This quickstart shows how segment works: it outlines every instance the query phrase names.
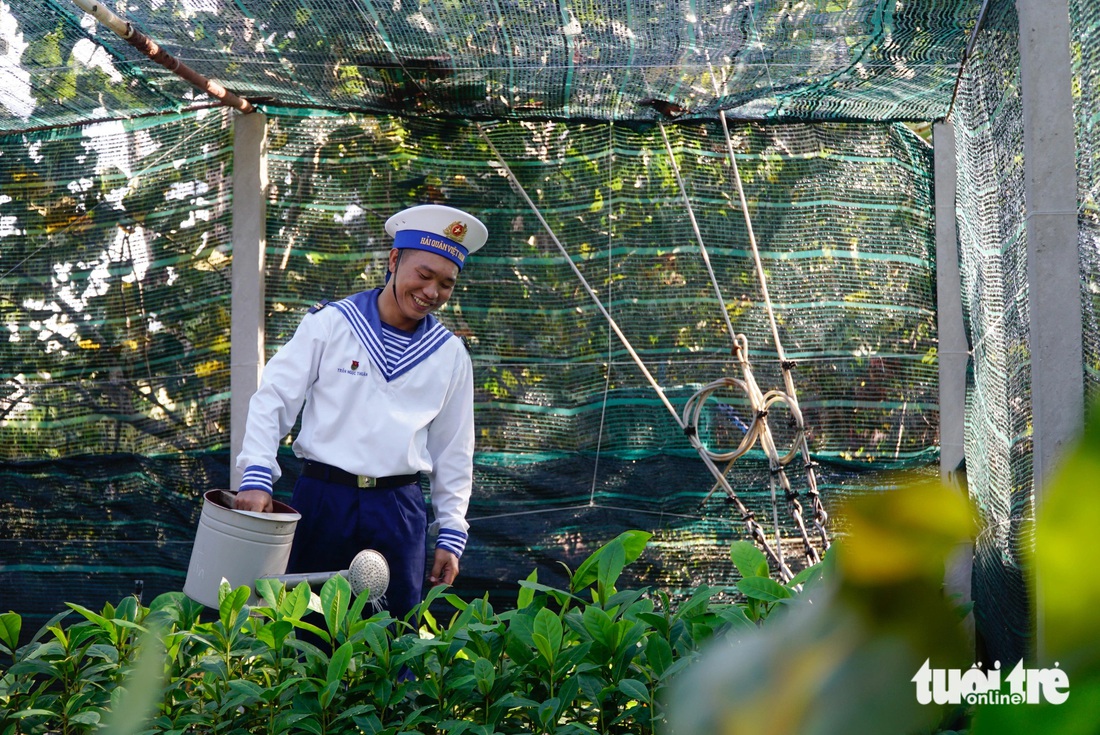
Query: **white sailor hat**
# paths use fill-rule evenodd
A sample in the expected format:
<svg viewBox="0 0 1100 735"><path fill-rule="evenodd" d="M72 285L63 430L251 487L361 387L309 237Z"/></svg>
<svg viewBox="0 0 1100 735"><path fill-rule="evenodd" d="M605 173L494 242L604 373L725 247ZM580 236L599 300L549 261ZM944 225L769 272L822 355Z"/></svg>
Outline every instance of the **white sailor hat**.
<svg viewBox="0 0 1100 735"><path fill-rule="evenodd" d="M391 216L385 224L386 231L395 238L393 247L399 249L417 249L441 255L456 263L461 271L467 256L482 247L488 239L487 227L475 217L461 210L443 205L430 204L411 207Z"/></svg>

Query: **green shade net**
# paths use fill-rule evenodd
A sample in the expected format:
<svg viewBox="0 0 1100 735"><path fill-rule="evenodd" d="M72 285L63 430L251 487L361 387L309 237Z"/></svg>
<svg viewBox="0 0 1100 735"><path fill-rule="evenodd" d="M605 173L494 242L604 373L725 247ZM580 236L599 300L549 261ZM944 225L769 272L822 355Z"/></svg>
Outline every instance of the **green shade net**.
<svg viewBox="0 0 1100 735"><path fill-rule="evenodd" d="M1076 126L1079 246L1082 266L1083 348L1086 392L1093 403L1100 397L1100 290L1100 92L1100 20L1100 9L1092 3L1077 1L1070 3L1070 18L1072 31L1071 58L1074 74L1074 110Z"/></svg>
<svg viewBox="0 0 1100 735"><path fill-rule="evenodd" d="M194 70L257 102L330 109L472 118L659 119L660 112L649 100L673 105L678 114L714 116L719 108L734 117L816 120L932 120L945 114L969 30L980 3L958 0L801 0L797 2L666 2L630 0L559 2L502 0L473 3L292 0L139 0L106 6L124 14L134 27ZM7 90L0 93L0 129L13 130L175 110L206 97L97 23L68 0L20 0L0 5L0 27L6 19L6 51L0 72Z"/></svg>
<svg viewBox="0 0 1100 735"><path fill-rule="evenodd" d="M1012 4L1002 3L991 9L985 32L959 91L956 127L960 209L974 216L958 218L963 295L972 354L966 425L967 480L980 515L980 530L976 539L973 584L976 618L997 660L1017 660L1026 653L1031 638L1027 594L1021 555L1032 542L1024 521L1033 516L1030 422L1030 362L1028 352L1026 237L1024 214L1023 127L1020 93L1017 21Z"/></svg>
<svg viewBox="0 0 1100 735"><path fill-rule="evenodd" d="M493 236L467 267L441 319L470 341L475 371L477 442L471 536L458 592L507 600L534 566L548 583L563 582L559 560L574 566L594 548L628 527L654 531L653 548L634 572L636 581L677 592L701 583L732 584L728 544L747 535L738 513L712 490L714 480L529 206L510 183L481 134L487 135L677 410L706 382L741 374L658 127L540 122L459 123L394 117L306 115L282 110L268 120L266 328L269 354L287 339L310 305L380 284L389 243L382 226L389 213L418 202L441 201L479 213ZM162 123L119 123L104 137L89 127L2 138L6 235L1 296L5 301L4 417L0 429L5 607L46 616L63 600L94 605L131 592L140 578L145 594L181 588L204 490L228 486L230 237L231 114L211 111L184 115ZM935 461L937 424L929 147L905 127L890 124L736 125L731 130L782 340L794 372L828 509L859 488L897 483L866 472ZM721 128L715 123L680 123L665 128L734 328L748 337L755 376L765 390L783 386ZM731 485L799 569L802 543L782 501L773 506L767 461L757 448L729 470ZM700 437L714 450L732 450L753 418L747 399L732 389L710 398L699 422ZM794 437L789 414L777 406L769 419L781 446ZM299 471L287 445L277 494L285 499ZM791 485L804 494L807 480L796 462Z"/></svg>
<svg viewBox="0 0 1100 735"><path fill-rule="evenodd" d="M783 344L791 359L828 509L851 493L898 484L888 469L934 463L938 438L930 153L899 121L953 119L957 142L959 250L971 361L965 437L970 493L981 513L972 591L985 660L1013 661L1033 645L1023 562L1034 503L1019 34L1012 1L993 0L954 98L959 62L983 2L820 0L781 3L531 2L440 3L219 0L126 3L127 18L187 65L248 97L269 115L267 334L269 352L285 341L310 304L379 284L388 242L381 223L398 208L431 200L468 208L489 222L493 240L471 262L442 319L471 342L477 385L476 492L460 594L507 596L534 565L546 581L625 527L655 531L653 549L634 572L639 581L676 590L733 579L725 548L746 531L679 429L481 137L479 122L677 410L706 382L740 373L656 122L666 128L734 327L748 336L754 369L764 390L782 385L716 112L727 111ZM231 113L199 109L213 102L62 0L0 1L0 290L6 340L0 359L0 604L42 622L69 600L94 607L140 588L147 594L181 587L203 489L228 486ZM1086 390L1100 393L1100 175L1098 160L1100 11L1093 2L1069 1ZM788 514L773 507L766 461L756 450L730 469L730 483L797 563L801 551ZM708 447L733 448L747 422L748 404L733 390L710 399L698 430ZM782 445L792 432L780 409L771 422ZM298 470L286 446L284 498Z"/></svg>
<svg viewBox="0 0 1100 735"><path fill-rule="evenodd" d="M957 205L964 306L972 355L966 426L966 467L970 493L979 511L980 529L976 539L973 578L974 609L984 651L978 654L985 660L1013 661L1034 652L1034 622L1030 609L1026 556L1034 542L1031 526L1036 505L1032 458L1031 355L1024 189L1024 128L1021 92L1018 18L1011 2L992 2L984 29L963 77L954 114L959 182ZM1100 172L1096 167L1100 96L1096 79L1100 36L1100 9L1089 3L1070 2L1072 89L1076 127L1080 285L1082 296L1083 369L1087 397L1095 401L1100 373L1100 327L1097 296L1100 290L1100 210L1097 206Z"/></svg>

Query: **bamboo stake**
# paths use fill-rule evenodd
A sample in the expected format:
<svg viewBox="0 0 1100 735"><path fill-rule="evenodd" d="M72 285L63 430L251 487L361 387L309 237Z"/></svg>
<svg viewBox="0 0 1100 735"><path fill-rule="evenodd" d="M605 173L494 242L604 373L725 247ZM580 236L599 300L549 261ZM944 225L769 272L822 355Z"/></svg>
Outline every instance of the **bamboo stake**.
<svg viewBox="0 0 1100 735"><path fill-rule="evenodd" d="M234 108L245 114L254 112L255 108L248 100L229 91L222 85L196 72L168 53L149 37L134 28L132 24L121 18L96 0L73 0L75 4L112 30L116 34L157 63L218 100L223 104Z"/></svg>

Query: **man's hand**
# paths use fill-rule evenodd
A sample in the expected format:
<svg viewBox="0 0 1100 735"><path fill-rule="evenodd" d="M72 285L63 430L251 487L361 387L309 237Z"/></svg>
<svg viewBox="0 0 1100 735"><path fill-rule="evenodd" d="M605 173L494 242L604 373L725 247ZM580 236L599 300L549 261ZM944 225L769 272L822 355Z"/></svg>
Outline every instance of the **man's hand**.
<svg viewBox="0 0 1100 735"><path fill-rule="evenodd" d="M432 569L428 580L434 585L441 584L452 585L459 572L459 558L451 552L441 548L436 548L434 558Z"/></svg>
<svg viewBox="0 0 1100 735"><path fill-rule="evenodd" d="M237 493L235 498L234 507L239 510L262 512L271 512L273 509L273 504L272 495L262 490L246 490Z"/></svg>

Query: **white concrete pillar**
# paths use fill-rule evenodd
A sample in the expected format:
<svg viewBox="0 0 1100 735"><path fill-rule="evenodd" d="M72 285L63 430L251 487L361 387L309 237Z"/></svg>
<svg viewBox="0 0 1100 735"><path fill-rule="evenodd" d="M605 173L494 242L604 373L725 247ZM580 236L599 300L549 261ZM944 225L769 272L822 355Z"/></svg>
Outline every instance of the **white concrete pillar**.
<svg viewBox="0 0 1100 735"><path fill-rule="evenodd" d="M964 444L966 381L969 358L969 348L963 318L956 218L957 167L954 129L952 123L944 121L933 125L936 234L937 313L939 384L940 448L940 478L967 497L968 491L964 462ZM945 572L945 589L960 605L972 601L971 585L974 553L973 541L958 545L947 560ZM973 614L967 614L965 625L973 643L975 636Z"/></svg>
<svg viewBox="0 0 1100 735"><path fill-rule="evenodd" d="M235 466L235 460L241 449L249 400L257 388L264 361L265 329L264 268L267 181L266 146L266 116L261 113L234 116L234 148L232 190L232 233L233 255L232 261L231 336L230 362L231 366L231 490L237 490L241 482L241 473Z"/></svg>
<svg viewBox="0 0 1100 735"><path fill-rule="evenodd" d="M955 203L956 199L956 166L954 129L950 122L940 122L933 126L935 192L938 355L939 372L940 458L941 477L950 482L960 478L954 476L964 461L964 428L967 368L969 357L969 348L963 321Z"/></svg>
<svg viewBox="0 0 1100 735"><path fill-rule="evenodd" d="M1064 453L1081 437L1084 421L1084 394L1081 293L1078 246L1076 152L1071 80L1069 16L1067 0L1018 0L1020 69L1024 130L1025 217L1029 292L1031 379L1035 505L1041 513L1042 491ZM1038 605L1035 612L1036 625L1035 656L1043 665L1043 609Z"/></svg>

